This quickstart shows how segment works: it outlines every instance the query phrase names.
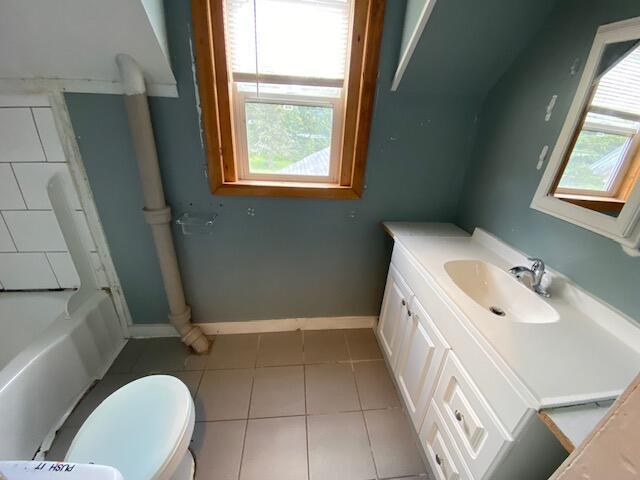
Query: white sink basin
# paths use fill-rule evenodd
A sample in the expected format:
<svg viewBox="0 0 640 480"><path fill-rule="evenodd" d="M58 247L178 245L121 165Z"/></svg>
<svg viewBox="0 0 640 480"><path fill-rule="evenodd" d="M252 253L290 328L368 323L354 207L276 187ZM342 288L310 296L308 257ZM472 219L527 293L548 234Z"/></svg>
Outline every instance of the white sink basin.
<svg viewBox="0 0 640 480"><path fill-rule="evenodd" d="M558 321L559 317L558 313L538 295L526 287L505 271L490 263L477 260L455 260L444 263L445 270L454 283L469 297L478 304L499 319L525 323L550 323Z"/></svg>

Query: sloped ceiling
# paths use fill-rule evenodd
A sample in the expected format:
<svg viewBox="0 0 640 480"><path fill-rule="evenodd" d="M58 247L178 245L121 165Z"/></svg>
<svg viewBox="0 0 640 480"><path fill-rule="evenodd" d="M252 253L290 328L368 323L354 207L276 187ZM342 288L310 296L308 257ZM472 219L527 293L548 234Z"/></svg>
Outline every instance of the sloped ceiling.
<svg viewBox="0 0 640 480"><path fill-rule="evenodd" d="M126 53L134 57L142 67L151 90L160 90L165 93L175 92L175 81L168 56L164 34L164 17L161 0L1 0L0 8L0 91L12 87L30 89L59 88L66 91L80 91L100 93L121 93L120 80L115 58L118 53Z"/></svg>
<svg viewBox="0 0 640 480"><path fill-rule="evenodd" d="M397 91L403 92L452 94L470 96L484 96L528 44L551 11L557 0L438 0Z"/></svg>

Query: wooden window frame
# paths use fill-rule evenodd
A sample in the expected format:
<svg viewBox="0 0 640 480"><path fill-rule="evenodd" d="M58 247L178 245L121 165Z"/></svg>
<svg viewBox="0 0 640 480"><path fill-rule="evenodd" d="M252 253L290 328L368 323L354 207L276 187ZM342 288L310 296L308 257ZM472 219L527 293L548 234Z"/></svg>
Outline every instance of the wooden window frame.
<svg viewBox="0 0 640 480"><path fill-rule="evenodd" d="M202 113L202 121L211 192L222 195L296 197L335 199L355 199L361 197L364 189L364 178L368 144L373 110L384 16L385 0L354 0L354 10L349 51L348 70L344 85L345 91L345 101L338 181L333 183L278 181L268 180L239 180L235 154L235 142L233 126L233 105L231 101L232 84L227 61L224 26L223 0L191 0L194 32L196 64Z"/></svg>

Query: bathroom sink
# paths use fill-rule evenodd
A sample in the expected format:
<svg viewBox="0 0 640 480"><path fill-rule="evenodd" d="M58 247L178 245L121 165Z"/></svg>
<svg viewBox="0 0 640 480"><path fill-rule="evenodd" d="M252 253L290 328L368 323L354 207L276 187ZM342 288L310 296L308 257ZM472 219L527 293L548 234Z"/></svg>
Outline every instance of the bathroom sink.
<svg viewBox="0 0 640 480"><path fill-rule="evenodd" d="M523 323L550 323L558 321L559 317L558 313L538 295L529 289L505 271L490 263L477 260L455 260L444 263L445 270L458 288L479 305L498 318Z"/></svg>

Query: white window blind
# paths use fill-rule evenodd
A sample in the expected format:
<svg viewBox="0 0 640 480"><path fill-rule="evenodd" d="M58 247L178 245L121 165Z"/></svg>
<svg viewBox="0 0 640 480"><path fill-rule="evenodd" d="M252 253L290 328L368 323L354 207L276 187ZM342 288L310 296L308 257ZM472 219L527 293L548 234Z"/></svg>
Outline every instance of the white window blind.
<svg viewBox="0 0 640 480"><path fill-rule="evenodd" d="M304 84L338 86L345 76L348 47L351 0L225 0L225 11L227 47L230 64L235 81L252 80L258 81L262 77L273 83L283 83L287 77L301 77L308 80Z"/></svg>
<svg viewBox="0 0 640 480"><path fill-rule="evenodd" d="M602 77L598 85L596 93L592 102L592 106L606 109L615 112L627 113L636 116L640 116L640 47L636 47L635 50L630 53Z"/></svg>

